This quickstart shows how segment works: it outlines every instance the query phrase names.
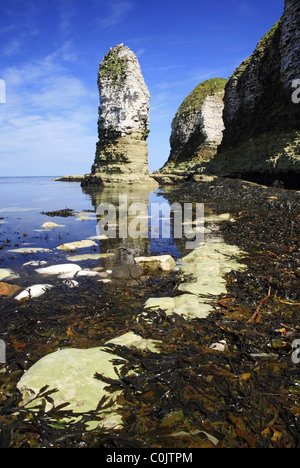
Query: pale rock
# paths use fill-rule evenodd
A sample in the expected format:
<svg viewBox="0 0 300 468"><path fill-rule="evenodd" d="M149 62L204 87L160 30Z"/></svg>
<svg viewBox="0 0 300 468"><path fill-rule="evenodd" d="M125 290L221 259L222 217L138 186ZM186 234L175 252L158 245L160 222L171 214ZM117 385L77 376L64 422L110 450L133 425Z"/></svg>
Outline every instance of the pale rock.
<svg viewBox="0 0 300 468"><path fill-rule="evenodd" d="M77 271L76 277L101 277L101 274L99 272L88 270L82 270L78 272Z"/></svg>
<svg viewBox="0 0 300 468"><path fill-rule="evenodd" d="M163 310L168 315L176 314L184 317L189 320L197 318L202 319L208 317L214 309L210 303L213 297L217 298L221 295L227 293L227 284L224 278L226 274L231 271L245 271L247 266L239 260L246 254L236 247L227 244L220 238L208 240L203 246L199 247L183 258L180 267L180 275L182 282L177 289L183 293L173 298L167 297L152 298L148 299L144 306L145 311L158 310Z"/></svg>
<svg viewBox="0 0 300 468"><path fill-rule="evenodd" d="M51 252L51 250L46 248L27 247L23 248L20 248L8 250L8 252L24 254L44 253Z"/></svg>
<svg viewBox="0 0 300 468"><path fill-rule="evenodd" d="M211 79L199 84L187 98L183 101L172 122L172 131L170 139L171 150L168 161L160 171L155 172L154 175L169 174L171 184L174 179L173 175L180 175L189 176L193 173L197 172L199 167L204 163L208 161L216 154L218 146L222 140L222 133L224 129L223 114L224 104L223 100L224 94L224 90L227 80L218 78Z"/></svg>
<svg viewBox="0 0 300 468"><path fill-rule="evenodd" d="M97 282L104 284L108 284L112 283L112 280L108 279L101 279Z"/></svg>
<svg viewBox="0 0 300 468"><path fill-rule="evenodd" d="M14 270L8 269L0 268L0 280L9 280L18 279L19 277L20 276L13 271Z"/></svg>
<svg viewBox="0 0 300 468"><path fill-rule="evenodd" d="M107 378L115 380L120 379L116 370L121 368L121 364L114 365L113 360L120 361L120 357L107 351L105 346L88 349L64 349L48 355L43 358L26 371L16 386L22 395L22 405L30 408L40 402L32 402L43 387L49 386L49 391L58 390L51 395L52 400L45 401L45 412L65 403L69 403L65 409L72 411L74 416L80 418L80 415L96 409L101 399L106 396L113 406L103 412L99 411L103 418L100 422L91 420L88 429L93 429L99 425L109 428L122 426L122 418L117 412L119 406L116 401L122 390L111 392L107 391L107 383L95 378L95 374L102 374ZM157 346L160 342L145 339L131 332L124 335L108 341L106 345L115 345L158 352ZM134 372L134 368L130 372Z"/></svg>
<svg viewBox="0 0 300 468"><path fill-rule="evenodd" d="M42 266L47 264L47 262L45 261L29 261L31 262L24 263L23 266L30 266L37 267Z"/></svg>
<svg viewBox="0 0 300 468"><path fill-rule="evenodd" d="M164 271L168 271L172 272L175 268L176 264L175 260L169 255L161 255L163 256L143 257L137 257L134 259L135 263L139 264L145 271L155 271L159 270Z"/></svg>
<svg viewBox="0 0 300 468"><path fill-rule="evenodd" d="M216 351L223 352L226 350L227 346L227 342L224 340L222 340L222 341L214 343L210 346L210 348Z"/></svg>
<svg viewBox="0 0 300 468"><path fill-rule="evenodd" d="M58 250L63 251L70 252L83 248L94 247L98 246L98 244L91 240L80 240L82 241L78 241L70 243L66 243L61 245L57 247Z"/></svg>
<svg viewBox="0 0 300 468"><path fill-rule="evenodd" d="M75 273L81 270L81 267L75 264L59 264L61 265L56 265L43 268L39 269L36 270L37 273L44 275L60 275L70 273Z"/></svg>
<svg viewBox="0 0 300 468"><path fill-rule="evenodd" d="M71 279L65 279L63 282L65 285L71 288L78 287L79 285L80 284L76 281Z"/></svg>
<svg viewBox="0 0 300 468"><path fill-rule="evenodd" d="M105 259L103 260L111 259L115 257L115 254L113 253L105 253L101 254L90 254L76 255L68 257L67 258L68 261L75 262L79 262L89 260L98 260Z"/></svg>
<svg viewBox="0 0 300 468"><path fill-rule="evenodd" d="M59 225L53 222L47 222L43 224L42 227L43 228L47 230L54 229L52 228L59 227L64 227L64 225Z"/></svg>
<svg viewBox="0 0 300 468"><path fill-rule="evenodd" d="M137 57L129 48L122 45L117 45L107 53L99 67L98 84L100 99L98 127L99 140L96 147L96 154L91 173L95 177L101 179L105 186L105 182L114 183L148 184L157 187L157 183L149 175L147 138L149 133L150 93L145 83ZM86 181L90 180L90 175L87 175Z"/></svg>
<svg viewBox="0 0 300 468"><path fill-rule="evenodd" d="M37 284L39 285L34 285L27 288L24 291L14 298L15 300L20 301L23 299L27 298L35 298L39 297L44 294L49 290L53 288L53 286L48 284Z"/></svg>

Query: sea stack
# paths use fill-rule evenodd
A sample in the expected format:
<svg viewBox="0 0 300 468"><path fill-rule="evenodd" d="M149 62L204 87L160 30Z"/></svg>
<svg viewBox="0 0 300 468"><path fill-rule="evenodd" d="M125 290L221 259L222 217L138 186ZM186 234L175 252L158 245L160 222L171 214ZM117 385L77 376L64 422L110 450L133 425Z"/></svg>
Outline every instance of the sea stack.
<svg viewBox="0 0 300 468"><path fill-rule="evenodd" d="M163 176L161 180L166 180L165 174L172 180L180 178L190 177L191 175L202 171L208 161L216 154L218 146L221 143L224 129L223 117L224 101L224 90L227 80L222 78L215 78L200 83L185 99L179 108L172 122L172 129L170 140L171 151L167 163L154 175L159 177Z"/></svg>
<svg viewBox="0 0 300 468"><path fill-rule="evenodd" d="M294 88L295 81L300 79L300 0L286 0L283 15L270 31L261 39L252 55L239 66L230 78L226 86L224 116L225 129L221 145L211 167L211 171L219 175L242 178L259 183L274 184L284 184L285 188L300 189L300 121L299 117L300 105L297 100L293 100L293 94L299 95L299 91Z"/></svg>
<svg viewBox="0 0 300 468"><path fill-rule="evenodd" d="M149 133L149 109L150 93L145 83L137 57L129 48L122 45L117 45L107 53L99 67L98 78L98 86L100 98L98 126L98 132L99 140L96 146L95 160L91 170L92 176L103 180L104 184L117 182L134 183L156 183L149 175L147 138Z"/></svg>

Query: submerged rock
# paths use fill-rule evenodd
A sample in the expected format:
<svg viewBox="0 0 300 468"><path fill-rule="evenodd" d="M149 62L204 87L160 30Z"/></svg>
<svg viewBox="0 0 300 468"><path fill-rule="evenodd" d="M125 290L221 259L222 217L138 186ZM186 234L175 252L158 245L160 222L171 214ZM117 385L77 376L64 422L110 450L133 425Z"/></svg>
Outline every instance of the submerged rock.
<svg viewBox="0 0 300 468"><path fill-rule="evenodd" d="M111 259L115 257L115 254L113 253L105 253L101 254L88 254L76 255L68 257L66 258L68 259L66 260L79 262L89 260L90 260Z"/></svg>
<svg viewBox="0 0 300 468"><path fill-rule="evenodd" d="M29 261L31 262L27 262L22 265L25 266L32 266L37 267L42 266L47 264L47 262L45 261Z"/></svg>
<svg viewBox="0 0 300 468"><path fill-rule="evenodd" d="M60 265L56 265L38 269L37 268L36 272L43 275L60 275L71 272L75 273L81 270L81 267L75 264L58 264Z"/></svg>
<svg viewBox="0 0 300 468"><path fill-rule="evenodd" d="M20 248L8 250L8 252L23 254L27 254L42 253L46 253L51 252L51 250L46 248L28 247L24 247L26 248Z"/></svg>
<svg viewBox="0 0 300 468"><path fill-rule="evenodd" d="M59 225L55 223L51 222L47 222L43 224L42 227L47 230L54 229L52 228L59 227L63 227L63 225Z"/></svg>
<svg viewBox="0 0 300 468"><path fill-rule="evenodd" d="M4 282L0 282L0 296L12 296L21 289L21 287L16 285L12 285Z"/></svg>
<svg viewBox="0 0 300 468"><path fill-rule="evenodd" d="M0 268L0 280L9 280L18 279L19 277L20 276L13 271L14 270L8 269Z"/></svg>
<svg viewBox="0 0 300 468"><path fill-rule="evenodd" d="M70 243L66 243L61 245L57 247L58 250L63 251L69 252L74 251L78 249L96 246L99 246L94 241L90 240L80 240L82 241L78 241Z"/></svg>
<svg viewBox="0 0 300 468"><path fill-rule="evenodd" d="M120 280L126 280L133 279L138 281L144 274L144 270L143 269L140 265L136 264L130 264L126 265L123 265L112 270L111 276L113 279Z"/></svg>

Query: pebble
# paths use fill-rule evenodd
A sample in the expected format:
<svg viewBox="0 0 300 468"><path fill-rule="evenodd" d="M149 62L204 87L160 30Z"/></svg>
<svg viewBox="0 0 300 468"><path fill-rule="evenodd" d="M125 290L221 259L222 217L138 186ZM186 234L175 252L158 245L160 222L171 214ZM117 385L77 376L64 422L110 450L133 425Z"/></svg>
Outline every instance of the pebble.
<svg viewBox="0 0 300 468"><path fill-rule="evenodd" d="M224 352L226 350L227 344L225 340L223 340L223 341L215 343L214 343L209 347L212 349L217 351Z"/></svg>

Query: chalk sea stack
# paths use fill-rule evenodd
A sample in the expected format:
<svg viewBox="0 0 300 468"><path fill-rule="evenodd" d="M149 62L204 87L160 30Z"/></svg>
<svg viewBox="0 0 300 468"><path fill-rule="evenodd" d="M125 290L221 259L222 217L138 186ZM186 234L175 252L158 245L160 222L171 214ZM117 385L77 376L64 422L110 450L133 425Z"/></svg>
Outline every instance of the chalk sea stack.
<svg viewBox="0 0 300 468"><path fill-rule="evenodd" d="M137 57L129 48L122 45L117 45L107 53L99 67L98 78L98 85L100 98L98 128L99 141L96 146L95 160L91 172L91 176L103 180L104 184L117 182L134 183L142 183L157 184L149 175L147 138L149 133L150 93L145 83Z"/></svg>
<svg viewBox="0 0 300 468"><path fill-rule="evenodd" d="M223 117L224 101L223 103L224 91L227 80L222 78L214 78L201 83L188 95L179 108L172 122L172 130L170 140L171 151L167 162L154 176L168 175L171 179L176 180L176 176L187 177L194 173L202 172L204 164L216 154L218 146L221 142L224 128ZM162 180L167 179L163 176Z"/></svg>
<svg viewBox="0 0 300 468"><path fill-rule="evenodd" d="M300 5L299 0L286 0L284 14L269 32L259 42L253 54L238 67L230 78L226 86L224 102L225 102L224 117L225 129L222 143L211 167L212 171L220 175L243 178L260 183L272 184L278 181L284 184L286 188L295 188L300 189L300 104L293 103L292 98L293 89L292 85L293 81L300 78Z"/></svg>

